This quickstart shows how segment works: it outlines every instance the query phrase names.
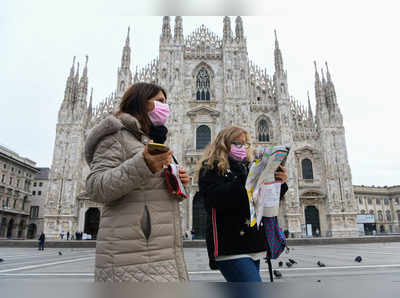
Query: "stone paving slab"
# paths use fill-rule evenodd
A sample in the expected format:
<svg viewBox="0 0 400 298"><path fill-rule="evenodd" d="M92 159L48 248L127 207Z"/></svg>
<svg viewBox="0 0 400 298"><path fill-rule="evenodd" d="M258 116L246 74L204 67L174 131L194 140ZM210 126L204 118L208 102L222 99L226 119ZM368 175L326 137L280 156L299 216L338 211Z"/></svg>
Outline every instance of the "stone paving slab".
<svg viewBox="0 0 400 298"><path fill-rule="evenodd" d="M280 259L272 261L273 267L281 271L284 277L276 282L297 281L301 280L308 281L315 281L321 278L325 280L366 279L373 277L384 280L400 275L400 242L390 243L354 244L302 246L293 247L289 254L283 254ZM48 248L42 251L32 248L20 248L0 247L0 255L5 261L0 264L0 280L24 279L41 280L45 279L54 280L58 279L62 280L81 279L85 281L93 281L95 249L61 248ZM185 258L191 281L225 281L219 271L211 271L208 266L207 252L205 248L185 248ZM278 268L278 261L286 262L290 257L299 263L290 268ZM264 281L268 281L267 264L262 260L261 267L261 274ZM319 260L326 264L327 268L320 268L315 264ZM356 263L354 259L358 254L363 257L362 263ZM60 250L62 255L57 255Z"/></svg>
<svg viewBox="0 0 400 298"><path fill-rule="evenodd" d="M400 235L385 235L383 236L374 236L352 237L337 238L331 237L298 238L289 238L287 241L289 246L321 245L344 244L348 244L377 243L400 242ZM46 243L46 247L51 248L96 248L96 240L48 240ZM0 240L0 247L31 247L33 248L38 246L38 240ZM184 240L183 243L185 248L189 248L206 247L205 240Z"/></svg>

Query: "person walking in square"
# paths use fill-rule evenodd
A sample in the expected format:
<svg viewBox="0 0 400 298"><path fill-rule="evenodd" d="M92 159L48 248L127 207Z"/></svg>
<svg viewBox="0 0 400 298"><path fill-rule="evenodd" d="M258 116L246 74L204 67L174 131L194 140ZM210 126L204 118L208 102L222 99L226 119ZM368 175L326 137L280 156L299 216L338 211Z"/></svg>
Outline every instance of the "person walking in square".
<svg viewBox="0 0 400 298"><path fill-rule="evenodd" d="M39 246L38 250L44 250L45 238L45 234L42 232L40 235L39 240L38 238L39 242Z"/></svg>
<svg viewBox="0 0 400 298"><path fill-rule="evenodd" d="M261 282L260 271L260 261L266 254L267 247L264 228L250 227L250 205L245 185L249 169L249 165L253 158L250 142L250 137L247 131L237 126L230 126L221 130L215 139L206 150L198 165L198 176L199 194L203 198L208 217L206 239L210 269L219 270L228 282ZM286 193L287 185L282 183L281 192L281 197ZM285 169L280 175L286 182L287 176Z"/></svg>
<svg viewBox="0 0 400 298"><path fill-rule="evenodd" d="M162 169L172 162L172 151L155 155L149 153L148 143L152 140L157 143L165 143L168 130L164 125L170 113L165 90L154 84L140 82L132 85L124 94L117 112L102 121L88 133L85 146L85 156L90 169L86 184L87 192L92 200L104 204L96 243L95 280L103 282L120 282L149 281L154 282L185 281L189 280L184 257L179 199L169 191ZM178 174L185 187L190 180L185 169L181 168Z"/></svg>

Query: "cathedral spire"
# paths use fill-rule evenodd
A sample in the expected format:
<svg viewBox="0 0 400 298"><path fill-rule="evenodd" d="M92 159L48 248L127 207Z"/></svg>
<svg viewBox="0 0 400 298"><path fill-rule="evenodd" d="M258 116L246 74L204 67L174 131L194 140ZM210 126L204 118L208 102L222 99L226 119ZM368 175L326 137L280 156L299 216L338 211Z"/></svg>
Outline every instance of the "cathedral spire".
<svg viewBox="0 0 400 298"><path fill-rule="evenodd" d="M331 80L331 76L329 71L328 64L329 63L325 62L326 68L327 79L328 83L331 82L329 83L333 82Z"/></svg>
<svg viewBox="0 0 400 298"><path fill-rule="evenodd" d="M181 42L184 40L183 31L182 16L176 16L175 19L174 37L174 40L177 42Z"/></svg>
<svg viewBox="0 0 400 298"><path fill-rule="evenodd" d="M130 69L131 59L130 36L130 27L128 27L127 38L126 36L125 44L123 48L121 61L121 65L118 69L117 88L116 87L117 93L117 97L121 98L128 87L131 85L132 81L132 74Z"/></svg>
<svg viewBox="0 0 400 298"><path fill-rule="evenodd" d="M125 70L130 68L131 51L130 44L130 27L128 27L128 30L126 39L125 44L123 50L121 61L121 69L123 69Z"/></svg>
<svg viewBox="0 0 400 298"><path fill-rule="evenodd" d="M244 35L243 22L241 17L239 16L237 16L235 22L236 22L235 29L236 39L238 40L242 40L244 39Z"/></svg>
<svg viewBox="0 0 400 298"><path fill-rule="evenodd" d="M322 83L322 84L325 88L326 82L324 74L323 69L324 68L321 68Z"/></svg>
<svg viewBox="0 0 400 298"><path fill-rule="evenodd" d="M128 30L125 44L126 47L129 47L130 43L130 26L128 26Z"/></svg>
<svg viewBox="0 0 400 298"><path fill-rule="evenodd" d="M78 87L79 89L79 67L80 65L78 61L77 63L77 68L73 82L73 84L71 92L71 96L70 98L72 103L76 102L78 98L79 92Z"/></svg>
<svg viewBox="0 0 400 298"><path fill-rule="evenodd" d="M88 59L88 55L86 55L85 58L85 64L84 69L82 75L81 81L83 77L84 79L84 77L87 78L87 73Z"/></svg>
<svg viewBox="0 0 400 298"><path fill-rule="evenodd" d="M320 81L319 74L317 69L317 65L316 61L314 61L315 73L315 86L320 85L321 82Z"/></svg>
<svg viewBox="0 0 400 298"><path fill-rule="evenodd" d="M76 56L73 57L73 61L70 71L70 78L73 78L74 74L75 69L74 71L75 64Z"/></svg>
<svg viewBox="0 0 400 298"><path fill-rule="evenodd" d="M68 101L71 97L74 86L75 65L76 57L77 56L74 56L72 65L70 69L70 73L67 79L66 84L64 95L64 101Z"/></svg>
<svg viewBox="0 0 400 298"><path fill-rule="evenodd" d="M279 43L278 41L277 34L276 30L274 30L275 38L275 48L274 52L275 64L275 69L276 73L278 73L283 74L284 70L283 65L283 61L281 51L279 47Z"/></svg>
<svg viewBox="0 0 400 298"><path fill-rule="evenodd" d="M80 79L79 88L80 95L82 100L86 100L87 93L88 87L88 75L87 77L88 69L88 55L85 56L86 60L85 61L85 65L83 70L82 75ZM86 102L85 105L86 107Z"/></svg>
<svg viewBox="0 0 400 298"><path fill-rule="evenodd" d="M327 83L327 94L329 102L333 104L337 104L336 94L334 85L332 80L331 75L329 71L328 64L329 63L325 62L326 67Z"/></svg>
<svg viewBox="0 0 400 298"><path fill-rule="evenodd" d="M171 35L170 18L169 16L164 16L163 19L162 31L161 40L167 42L171 39L172 33Z"/></svg>
<svg viewBox="0 0 400 298"><path fill-rule="evenodd" d="M77 66L77 70L75 76L75 83L78 84L79 80L79 67L80 65L78 61Z"/></svg>
<svg viewBox="0 0 400 298"><path fill-rule="evenodd" d="M317 65L316 61L314 61L315 73L315 89L316 107L316 112L317 114L322 105L323 89L323 87L321 83L317 67Z"/></svg>
<svg viewBox="0 0 400 298"><path fill-rule="evenodd" d="M223 26L223 38L224 42L228 42L232 41L232 36L231 21L229 16L225 16L223 20L224 25Z"/></svg>
<svg viewBox="0 0 400 298"><path fill-rule="evenodd" d="M313 116L310 100L309 91L307 91L308 105L308 117L311 122L313 120Z"/></svg>

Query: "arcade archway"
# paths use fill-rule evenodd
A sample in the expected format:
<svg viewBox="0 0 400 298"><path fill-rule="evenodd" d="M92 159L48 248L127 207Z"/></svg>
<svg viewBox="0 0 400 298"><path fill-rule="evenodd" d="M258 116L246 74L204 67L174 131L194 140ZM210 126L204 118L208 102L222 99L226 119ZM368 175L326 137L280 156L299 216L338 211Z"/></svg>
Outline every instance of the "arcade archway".
<svg viewBox="0 0 400 298"><path fill-rule="evenodd" d="M37 228L36 224L32 223L28 226L27 238L29 239L33 239L36 238Z"/></svg>
<svg viewBox="0 0 400 298"><path fill-rule="evenodd" d="M7 234L6 236L7 238L11 238L13 234L14 224L14 219L10 219L10 220L7 227Z"/></svg>

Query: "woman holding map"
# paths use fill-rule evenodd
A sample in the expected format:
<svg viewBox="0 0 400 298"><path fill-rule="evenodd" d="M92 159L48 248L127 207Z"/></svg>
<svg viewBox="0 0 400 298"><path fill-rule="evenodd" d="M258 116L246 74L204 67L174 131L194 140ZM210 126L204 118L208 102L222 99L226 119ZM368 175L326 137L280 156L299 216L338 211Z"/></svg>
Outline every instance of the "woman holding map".
<svg viewBox="0 0 400 298"><path fill-rule="evenodd" d="M204 198L205 207L208 213L208 223L206 239L211 269L216 269L220 270L227 282L262 282L259 272L260 261L266 254L266 239L264 229L259 229L255 226L250 227L250 208L248 196L245 186L250 164L253 158L249 135L247 131L239 127L229 126L219 132L216 138L208 147L199 163L198 182L200 195ZM276 177L282 180L281 199L288 189L286 184L287 176L286 169L282 167L282 172L277 172Z"/></svg>

